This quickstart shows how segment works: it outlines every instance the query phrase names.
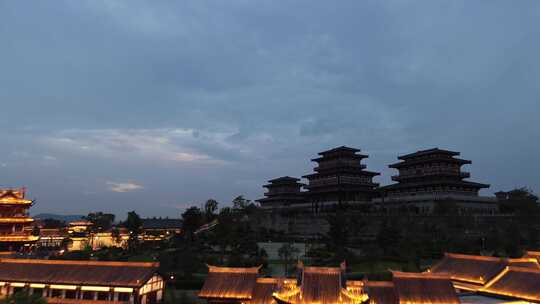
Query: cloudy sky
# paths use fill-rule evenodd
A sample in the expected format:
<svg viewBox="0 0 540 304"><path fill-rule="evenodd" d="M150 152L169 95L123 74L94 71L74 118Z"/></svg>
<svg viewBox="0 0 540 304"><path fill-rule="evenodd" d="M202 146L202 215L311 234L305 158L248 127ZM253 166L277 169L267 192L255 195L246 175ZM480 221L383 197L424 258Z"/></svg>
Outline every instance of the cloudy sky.
<svg viewBox="0 0 540 304"><path fill-rule="evenodd" d="M387 166L397 155L436 146L459 151L474 163L466 168L473 180L493 185L485 194L524 185L540 192L540 1L408 1L404 0L328 1L276 1L272 0L184 1L0 1L0 137L3 143L0 155L0 186L27 186L30 197L38 200L31 213L49 212L69 214L101 210L123 215L131 209L145 216L177 216L186 206L214 198L224 204L240 193L253 200L262 196L264 181L282 175L300 176L309 172L314 165L309 161L317 152L340 145L356 146L369 154L368 169L383 173L376 181L386 185L392 172Z"/></svg>

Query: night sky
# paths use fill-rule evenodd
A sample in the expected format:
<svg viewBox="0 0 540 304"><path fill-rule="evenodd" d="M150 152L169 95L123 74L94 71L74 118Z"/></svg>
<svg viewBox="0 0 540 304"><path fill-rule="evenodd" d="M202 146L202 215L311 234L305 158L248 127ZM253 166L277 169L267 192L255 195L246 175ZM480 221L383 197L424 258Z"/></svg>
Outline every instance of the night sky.
<svg viewBox="0 0 540 304"><path fill-rule="evenodd" d="M474 161L464 169L472 173L472 180L493 185L483 195L524 185L540 192L540 1L407 1L403 0L343 1L277 1L273 0L181 1L0 1L0 137L3 143L0 155L0 186L27 186L29 197L37 199L31 213L84 214L97 209L123 216L132 209L144 216L178 216L185 207L214 198L224 205L240 193L251 199L261 198L266 180L284 175L300 176L309 173L315 165L309 161L320 151L342 145L357 147L369 155L368 170L383 172L375 181L386 185L395 172L387 167L398 155L434 147L462 151L462 157Z"/></svg>

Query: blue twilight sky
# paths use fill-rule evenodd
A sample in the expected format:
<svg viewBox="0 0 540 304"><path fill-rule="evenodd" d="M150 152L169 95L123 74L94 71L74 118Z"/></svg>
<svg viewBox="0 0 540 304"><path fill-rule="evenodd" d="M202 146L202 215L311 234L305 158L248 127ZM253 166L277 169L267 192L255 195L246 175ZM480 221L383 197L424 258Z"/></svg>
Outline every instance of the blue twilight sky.
<svg viewBox="0 0 540 304"><path fill-rule="evenodd" d="M472 180L492 184L485 194L524 185L540 192L540 1L409 1L405 0L327 1L277 1L273 0L183 1L16 1L0 0L0 137L4 145L0 154L0 186L28 186L29 196L38 200L32 212L85 213L95 210L111 211L122 217L131 209L145 216L176 216L188 205L201 203L212 197L225 204L240 193L253 200L262 196L264 181L282 175L300 176L311 171L313 164L309 161L317 152L340 145L356 146L369 154L368 169L383 173L376 180L385 185L394 172L386 167L400 154L436 146L461 151L463 157L474 162L465 168L472 173Z"/></svg>

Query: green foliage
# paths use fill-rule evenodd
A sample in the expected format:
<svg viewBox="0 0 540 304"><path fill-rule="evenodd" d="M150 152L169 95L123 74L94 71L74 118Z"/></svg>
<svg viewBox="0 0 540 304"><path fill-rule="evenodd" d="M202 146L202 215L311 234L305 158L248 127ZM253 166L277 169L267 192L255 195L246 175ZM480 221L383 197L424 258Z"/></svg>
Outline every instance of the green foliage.
<svg viewBox="0 0 540 304"><path fill-rule="evenodd" d="M284 266L285 277L286 276L290 275L289 274L290 265L295 262L297 262L295 260L299 253L300 252L298 248L294 247L291 243L285 243L285 244L281 246L278 250L278 254L281 259L282 259Z"/></svg>
<svg viewBox="0 0 540 304"><path fill-rule="evenodd" d="M111 229L114 222L115 216L114 214L99 212L88 213L90 214L83 218L89 221L93 224L91 228L92 232L96 232L107 231Z"/></svg>
<svg viewBox="0 0 540 304"><path fill-rule="evenodd" d="M139 240L139 236L142 232L142 227L143 223L141 217L134 211L130 211L132 212L128 212L126 220L122 225L129 231L130 235L128 241L128 249L131 251L135 251L139 248L140 244ZM119 233L118 233L117 237L120 238Z"/></svg>
<svg viewBox="0 0 540 304"><path fill-rule="evenodd" d="M43 228L46 229L56 229L63 228L67 226L65 221L63 221L55 219L49 218L47 218L42 220Z"/></svg>
<svg viewBox="0 0 540 304"><path fill-rule="evenodd" d="M138 235L142 232L142 227L143 223L141 217L134 211L130 211L132 212L128 212L126 221L122 224L130 233Z"/></svg>
<svg viewBox="0 0 540 304"><path fill-rule="evenodd" d="M216 211L218 210L218 206L219 204L216 200L212 199L210 199L206 201L204 208L204 215L207 222L209 222L215 219L216 215Z"/></svg>
<svg viewBox="0 0 540 304"><path fill-rule="evenodd" d="M233 202L233 209L238 210L242 210L247 208L251 202L251 201L246 199L241 195L233 199L232 204Z"/></svg>
<svg viewBox="0 0 540 304"><path fill-rule="evenodd" d="M195 231L204 223L203 215L200 208L194 206L184 210L186 211L182 214L183 226L182 226L184 234L189 237L189 239L193 241Z"/></svg>
<svg viewBox="0 0 540 304"><path fill-rule="evenodd" d="M525 187L521 187L510 191L507 193L508 199L500 203L500 211L503 213L512 213L527 216L540 214L540 206L538 201L539 197L529 189Z"/></svg>

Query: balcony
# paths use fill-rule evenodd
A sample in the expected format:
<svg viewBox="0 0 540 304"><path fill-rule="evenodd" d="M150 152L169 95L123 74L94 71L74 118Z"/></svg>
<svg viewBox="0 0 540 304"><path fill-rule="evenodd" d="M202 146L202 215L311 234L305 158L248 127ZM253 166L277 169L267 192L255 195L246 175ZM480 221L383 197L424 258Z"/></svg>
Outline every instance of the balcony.
<svg viewBox="0 0 540 304"><path fill-rule="evenodd" d="M446 176L458 177L462 179L471 177L469 172L463 172L452 170L431 170L429 171L423 171L411 173L400 173L399 175L395 175L390 178L394 181L401 181L405 179L412 178L426 177L435 176L439 175Z"/></svg>

